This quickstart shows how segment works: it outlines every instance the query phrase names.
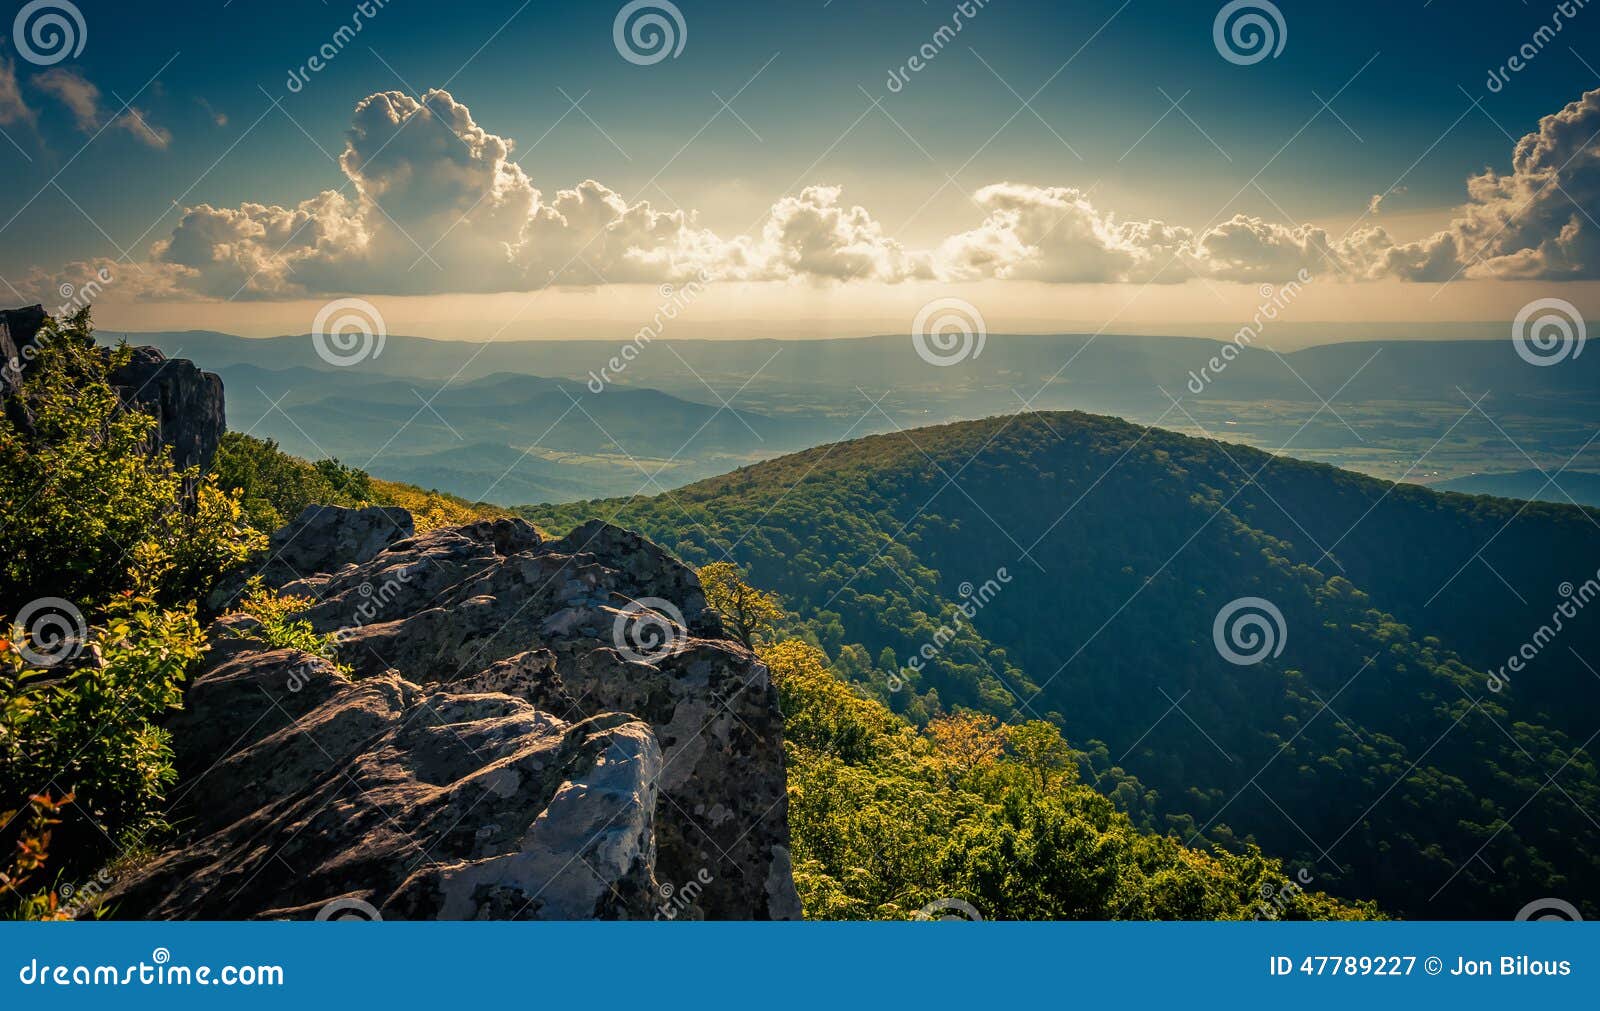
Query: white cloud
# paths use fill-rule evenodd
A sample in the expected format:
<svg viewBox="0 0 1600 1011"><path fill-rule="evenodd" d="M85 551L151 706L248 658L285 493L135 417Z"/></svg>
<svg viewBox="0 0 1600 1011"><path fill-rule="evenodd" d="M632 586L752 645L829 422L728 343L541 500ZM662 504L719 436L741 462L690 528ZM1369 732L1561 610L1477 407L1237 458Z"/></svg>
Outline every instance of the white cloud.
<svg viewBox="0 0 1600 1011"><path fill-rule="evenodd" d="M1474 278L1568 280L1600 278L1600 228L1592 218L1600 205L1600 91L1596 88L1554 114L1541 118L1538 130L1525 136L1515 145L1511 173L1502 175L1490 170L1468 179L1468 201L1448 228L1424 240L1394 248L1387 263L1392 274L1412 280L1441 280L1457 271Z"/></svg>
<svg viewBox="0 0 1600 1011"><path fill-rule="evenodd" d="M514 143L479 126L466 106L441 89L415 99L399 92L378 92L358 102L339 162L347 183L291 206L187 207L171 234L152 245L150 270L136 288L144 297L291 298L345 293L396 294L521 291L549 284L572 286L709 279L826 284L857 282L1024 280L1051 283L1182 283L1194 277L1235 282L1282 281L1302 270L1354 280L1444 281L1458 275L1504 278L1600 277L1600 232L1579 208L1600 206L1600 90L1548 118L1517 145L1511 174L1484 173L1468 180L1468 201L1448 229L1420 241L1398 245L1382 227L1364 227L1340 238L1319 227L1286 225L1242 214L1199 231L1157 220L1120 219L1077 189L1005 182L983 187L973 197L986 216L977 226L920 251L902 246L864 207L848 204L838 186L814 185L776 202L752 235L723 237L700 225L693 212L655 209L591 179L546 194L514 159ZM35 79L76 113L98 107L93 85L69 72L50 72ZM145 142L165 146L165 132L153 127Z"/></svg>

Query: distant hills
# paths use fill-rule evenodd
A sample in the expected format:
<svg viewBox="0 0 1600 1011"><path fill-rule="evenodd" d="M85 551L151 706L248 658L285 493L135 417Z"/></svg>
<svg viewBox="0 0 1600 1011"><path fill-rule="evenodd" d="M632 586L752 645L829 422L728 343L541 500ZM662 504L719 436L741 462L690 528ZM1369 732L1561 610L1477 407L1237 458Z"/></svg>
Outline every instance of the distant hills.
<svg viewBox="0 0 1600 1011"><path fill-rule="evenodd" d="M1552 614L1600 570L1600 513L1570 507L1443 494L1086 414L1043 413L926 428L819 447L656 496L523 510L553 532L594 516L641 530L697 564L729 557L785 599L840 671L915 720L948 707L969 707L1012 719L1046 716L1092 756L1095 785L1150 825L1189 838L1247 836L1314 876L1317 886L1414 917L1509 917L1532 898L1555 893L1600 916L1600 778L1591 750L1600 722L1600 624L1588 611L1552 631ZM1235 600L1267 600L1282 618L1255 627L1282 650L1241 667L1217 647L1215 621ZM1507 658L1532 654L1524 670L1506 671Z"/></svg>
<svg viewBox="0 0 1600 1011"><path fill-rule="evenodd" d="M989 335L980 355L940 368L920 359L907 335L821 340L656 340L622 362L623 343L591 340L472 343L389 336L381 354L338 369L318 357L309 336L248 339L207 332L132 334L129 339L200 361L224 377L233 429L270 437L301 456L333 454L382 476L509 504L664 490L796 449L864 435L1031 409L1080 409L1234 441L1379 476L1422 483L1525 469L1531 460L1553 471L1583 449L1600 406L1600 358L1590 355L1540 369L1519 360L1510 341L1395 341L1335 343L1279 355L1265 348L1270 334L1235 355L1234 345L1209 339L1115 335ZM1593 453L1572 469L1597 469Z"/></svg>
<svg viewBox="0 0 1600 1011"><path fill-rule="evenodd" d="M1559 474L1534 470L1523 470L1509 473L1476 475L1440 482L1432 486L1435 490L1570 504L1600 506L1600 474L1566 471Z"/></svg>

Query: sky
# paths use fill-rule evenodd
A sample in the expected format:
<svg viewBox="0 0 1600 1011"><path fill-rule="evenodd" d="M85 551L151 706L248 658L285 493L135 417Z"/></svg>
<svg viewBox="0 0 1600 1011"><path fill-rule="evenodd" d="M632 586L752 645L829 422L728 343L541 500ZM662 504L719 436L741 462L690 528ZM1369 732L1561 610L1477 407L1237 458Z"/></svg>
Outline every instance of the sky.
<svg viewBox="0 0 1600 1011"><path fill-rule="evenodd" d="M38 0L3 5L0 31L0 299L58 306L93 295L99 325L114 329L213 329L250 335L307 332L330 301L363 299L393 332L472 339L630 334L673 300L675 336L818 336L903 330L928 303L959 298L993 330L1187 330L1244 321L1274 296L1294 323L1508 321L1529 301L1558 297L1593 315L1600 301L1600 3L1382 2L919 0L587 3L300 0L137 4Z"/></svg>

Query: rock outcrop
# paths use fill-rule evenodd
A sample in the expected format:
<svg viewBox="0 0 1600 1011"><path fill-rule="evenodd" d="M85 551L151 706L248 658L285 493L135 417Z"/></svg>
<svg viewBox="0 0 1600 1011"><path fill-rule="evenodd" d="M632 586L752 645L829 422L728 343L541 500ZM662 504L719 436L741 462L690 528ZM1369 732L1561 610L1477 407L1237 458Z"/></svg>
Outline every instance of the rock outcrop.
<svg viewBox="0 0 1600 1011"><path fill-rule="evenodd" d="M201 371L194 363L183 359L169 359L153 347L134 347L130 359L111 374L111 383L118 389L124 403L153 416L158 421L157 440L170 451L178 468L209 468L225 428L224 393L220 376ZM0 310L0 399L5 400L7 417L24 432L31 430L32 421L14 400L6 396L12 386L27 374L37 352L37 343L46 315L42 305L10 310Z"/></svg>
<svg viewBox="0 0 1600 1011"><path fill-rule="evenodd" d="M269 567L269 581L316 601L307 616L318 631L336 635L340 664L249 638L255 620L234 614L215 623L212 651L172 728L182 777L174 791L185 836L169 852L116 886L109 899L123 916L170 918L306 918L350 908L392 919L586 918L783 919L801 914L789 860L781 714L765 666L724 632L690 568L635 534L596 521L553 541L518 520L486 522L385 542L375 518L328 507L302 514L277 545L321 569L287 581Z"/></svg>

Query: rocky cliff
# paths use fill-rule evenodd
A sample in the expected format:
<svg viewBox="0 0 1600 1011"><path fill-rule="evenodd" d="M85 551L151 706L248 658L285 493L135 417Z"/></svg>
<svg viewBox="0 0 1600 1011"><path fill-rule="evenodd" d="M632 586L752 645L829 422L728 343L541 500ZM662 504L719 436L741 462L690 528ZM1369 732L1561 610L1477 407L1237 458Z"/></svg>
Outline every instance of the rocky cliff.
<svg viewBox="0 0 1600 1011"><path fill-rule="evenodd" d="M123 916L232 919L360 915L396 919L587 918L780 919L800 916L789 856L781 714L765 666L724 632L690 568L635 534L596 521L552 541L521 521L488 522L415 536L403 511L313 508L274 538L267 581L316 602L308 614L317 630L336 636L340 665L250 637L254 619L231 615L214 625L213 648L172 728L180 765L174 817L186 832L164 855L117 885L110 898Z"/></svg>
<svg viewBox="0 0 1600 1011"><path fill-rule="evenodd" d="M110 378L126 403L155 417L159 424L157 437L171 452L178 467L198 466L203 470L210 466L225 427L224 394L220 376L202 371L187 359L167 359L158 349L137 346L128 362L117 369ZM9 419L26 433L33 422L21 405L7 395L14 384L26 375L37 354L37 343L46 315L42 305L0 311L0 397Z"/></svg>

